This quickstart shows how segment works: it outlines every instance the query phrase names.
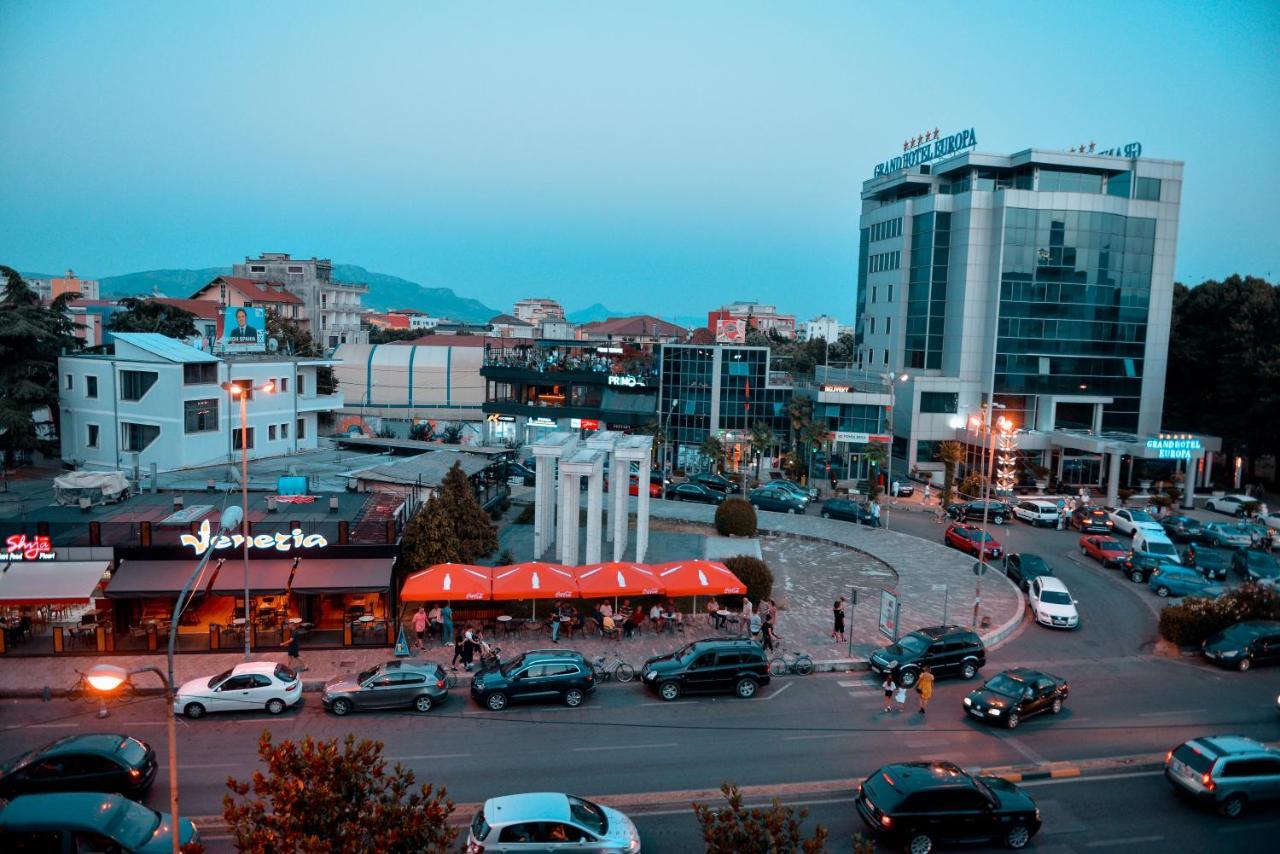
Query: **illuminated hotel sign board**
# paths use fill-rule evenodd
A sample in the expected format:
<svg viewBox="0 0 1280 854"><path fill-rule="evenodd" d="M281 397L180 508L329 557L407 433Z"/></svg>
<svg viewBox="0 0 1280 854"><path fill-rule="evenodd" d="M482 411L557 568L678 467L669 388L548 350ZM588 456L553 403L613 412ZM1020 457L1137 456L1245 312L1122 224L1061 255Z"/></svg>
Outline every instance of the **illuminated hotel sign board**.
<svg viewBox="0 0 1280 854"><path fill-rule="evenodd" d="M328 541L324 536L317 534L304 535L301 529L296 528L287 533L283 532L256 535L249 538L248 544L250 548L265 549L274 549L281 552L286 552L296 548L320 548L328 546ZM197 556L202 555L211 548L215 550L240 547L246 543L242 534L224 535L212 538L209 520L202 521L197 535L184 534L179 537L181 545L192 547Z"/></svg>
<svg viewBox="0 0 1280 854"><path fill-rule="evenodd" d="M875 168L874 176L878 177L923 164L973 148L977 145L976 132L973 128L944 137L939 138L939 131L936 127L932 132L926 132L903 143L903 154L878 164Z"/></svg>
<svg viewBox="0 0 1280 854"><path fill-rule="evenodd" d="M1190 436L1162 436L1158 438L1148 439L1145 444L1148 451L1155 451L1158 459L1190 459L1203 450L1201 440Z"/></svg>

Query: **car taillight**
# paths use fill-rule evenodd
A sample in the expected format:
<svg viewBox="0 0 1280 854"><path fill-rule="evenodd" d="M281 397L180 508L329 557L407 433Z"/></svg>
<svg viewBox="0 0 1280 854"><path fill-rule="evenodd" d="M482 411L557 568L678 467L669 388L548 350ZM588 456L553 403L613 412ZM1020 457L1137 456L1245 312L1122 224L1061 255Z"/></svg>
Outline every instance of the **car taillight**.
<svg viewBox="0 0 1280 854"><path fill-rule="evenodd" d="M1167 765L1170 762L1173 756L1173 751L1169 750L1166 755L1165 761Z"/></svg>
<svg viewBox="0 0 1280 854"><path fill-rule="evenodd" d="M586 681L589 683L594 681L594 674L592 673L587 673L586 676Z"/></svg>
<svg viewBox="0 0 1280 854"><path fill-rule="evenodd" d="M474 841L468 841L467 854L484 854L484 845Z"/></svg>
<svg viewBox="0 0 1280 854"><path fill-rule="evenodd" d="M882 815L880 818L880 823L883 828L888 829L892 828L893 824L893 820L891 816L887 815Z"/></svg>
<svg viewBox="0 0 1280 854"><path fill-rule="evenodd" d="M130 768L128 772L131 777L135 779L140 778L143 774L142 770L138 768Z"/></svg>
<svg viewBox="0 0 1280 854"><path fill-rule="evenodd" d="M1209 773L1203 773L1201 780L1202 784L1207 790L1212 791L1216 788L1216 785Z"/></svg>
<svg viewBox="0 0 1280 854"><path fill-rule="evenodd" d="M444 688L447 682L443 679L436 680L436 688Z"/></svg>

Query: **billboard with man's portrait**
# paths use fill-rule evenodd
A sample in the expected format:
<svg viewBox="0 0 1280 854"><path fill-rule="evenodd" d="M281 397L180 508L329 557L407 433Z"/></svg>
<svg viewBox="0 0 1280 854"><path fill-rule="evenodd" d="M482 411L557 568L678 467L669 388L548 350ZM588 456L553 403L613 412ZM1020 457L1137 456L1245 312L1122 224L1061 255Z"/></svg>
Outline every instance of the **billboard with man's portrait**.
<svg viewBox="0 0 1280 854"><path fill-rule="evenodd" d="M224 310L223 330L220 342L226 352L265 352L266 346L265 311L263 307L228 306Z"/></svg>

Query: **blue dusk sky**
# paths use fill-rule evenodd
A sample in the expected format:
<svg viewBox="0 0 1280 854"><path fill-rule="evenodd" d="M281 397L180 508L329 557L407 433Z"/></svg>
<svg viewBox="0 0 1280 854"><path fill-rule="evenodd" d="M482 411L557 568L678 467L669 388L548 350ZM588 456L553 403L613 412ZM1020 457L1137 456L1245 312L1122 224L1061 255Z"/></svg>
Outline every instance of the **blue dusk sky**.
<svg viewBox="0 0 1280 854"><path fill-rule="evenodd" d="M1276 2L878 3L576 3L80 2L0 0L0 261L23 270L105 276L146 269L226 265L263 250L322 256L454 290L506 311L520 296L554 296L572 310L598 301L620 310L691 316L734 299L757 299L806 317L825 311L852 321L861 183L913 133L974 128L984 152L1142 142L1144 155L1186 161L1177 276L1190 284L1235 272L1277 275L1280 112L1280 6Z"/></svg>

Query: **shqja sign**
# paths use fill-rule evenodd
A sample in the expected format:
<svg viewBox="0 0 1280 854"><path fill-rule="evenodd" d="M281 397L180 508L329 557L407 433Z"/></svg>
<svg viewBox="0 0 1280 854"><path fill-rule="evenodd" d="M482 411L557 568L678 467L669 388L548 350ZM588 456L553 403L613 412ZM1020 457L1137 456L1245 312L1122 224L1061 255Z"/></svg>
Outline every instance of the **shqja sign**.
<svg viewBox="0 0 1280 854"><path fill-rule="evenodd" d="M328 546L328 541L324 536L317 534L304 535L301 529L296 528L289 532L279 532L250 536L248 544L250 548L274 549L283 553L296 548L318 548ZM213 536L208 519L202 521L197 535L184 534L179 537L181 545L192 547L197 557L212 548L215 550L240 547L245 544L245 537L240 534Z"/></svg>

